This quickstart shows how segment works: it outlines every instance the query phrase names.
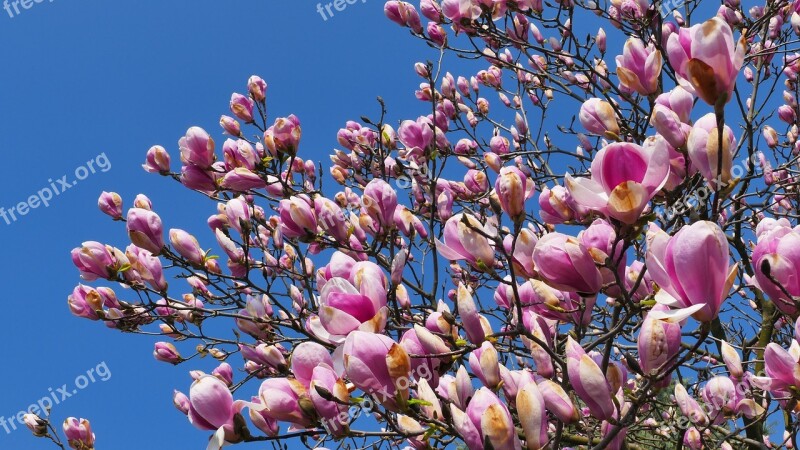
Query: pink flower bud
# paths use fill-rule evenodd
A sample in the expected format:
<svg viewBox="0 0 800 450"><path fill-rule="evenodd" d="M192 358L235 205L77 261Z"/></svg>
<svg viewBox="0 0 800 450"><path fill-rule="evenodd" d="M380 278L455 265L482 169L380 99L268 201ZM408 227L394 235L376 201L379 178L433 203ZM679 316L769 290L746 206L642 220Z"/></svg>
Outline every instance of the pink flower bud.
<svg viewBox="0 0 800 450"><path fill-rule="evenodd" d="M570 383L579 398L585 402L591 413L597 419L606 420L612 418L616 413L616 409L612 400L612 395L609 384L600 368L572 337L568 337L566 352L567 352L567 364Z"/></svg>
<svg viewBox="0 0 800 450"><path fill-rule="evenodd" d="M223 381L226 385L231 386L233 383L233 370L230 364L223 362L217 367L212 371L212 375Z"/></svg>
<svg viewBox="0 0 800 450"><path fill-rule="evenodd" d="M281 220L281 230L284 236L291 239L305 237L316 234L318 222L311 204L305 196L294 196L287 199L281 200L279 209Z"/></svg>
<svg viewBox="0 0 800 450"><path fill-rule="evenodd" d="M354 331L348 335L342 349L344 369L348 379L359 389L375 397L381 404L390 409L395 409L399 406L397 402L404 403L409 397L409 379L411 368L411 361L407 353L401 346L385 335L377 334L361 331Z"/></svg>
<svg viewBox="0 0 800 450"><path fill-rule="evenodd" d="M264 134L264 145L274 154L287 154L291 156L296 155L302 133L299 120L295 115L291 115L285 118L278 118L273 125L266 130Z"/></svg>
<svg viewBox="0 0 800 450"><path fill-rule="evenodd" d="M206 169L202 169L198 166L192 165L182 167L180 181L185 187L202 192L212 192L216 190L217 186L215 180L210 172Z"/></svg>
<svg viewBox="0 0 800 450"><path fill-rule="evenodd" d="M765 125L763 129L762 134L767 144L771 148L775 148L778 144L778 135L776 130L770 126Z"/></svg>
<svg viewBox="0 0 800 450"><path fill-rule="evenodd" d="M153 354L156 360L169 363L174 365L179 363L183 360L181 356L176 348L173 344L165 342L156 342L154 352Z"/></svg>
<svg viewBox="0 0 800 450"><path fill-rule="evenodd" d="M187 416L190 408L190 401L188 397L184 394L178 390L174 390L173 397L173 405L181 412Z"/></svg>
<svg viewBox="0 0 800 450"><path fill-rule="evenodd" d="M246 123L253 123L253 112L254 104L253 100L241 94L233 93L230 102L230 110L235 116Z"/></svg>
<svg viewBox="0 0 800 450"><path fill-rule="evenodd" d="M533 261L540 274L548 284L557 289L590 295L599 292L602 284L602 277L587 249L578 241L572 237L558 233L548 233L537 242L533 252Z"/></svg>
<svg viewBox="0 0 800 450"><path fill-rule="evenodd" d="M494 250L486 236L491 236L493 233L470 214L459 214L449 218L445 224L443 236L444 242L437 240L437 248L444 257L452 261L465 260L475 268L483 270L494 266Z"/></svg>
<svg viewBox="0 0 800 450"><path fill-rule="evenodd" d="M221 188L236 192L247 192L251 190L267 188L267 184L259 175L244 167L237 167L226 174L219 183Z"/></svg>
<svg viewBox="0 0 800 450"><path fill-rule="evenodd" d="M187 131L185 136L179 140L179 144L181 156L181 161L186 165L192 165L197 166L202 169L208 169L214 162L216 158L214 153L215 145L213 140L207 132L201 128L197 127L190 127Z"/></svg>
<svg viewBox="0 0 800 450"><path fill-rule="evenodd" d="M190 423L199 429L213 431L225 427L226 435L233 434L233 418L235 411L232 395L225 383L213 376L207 375L195 381L190 388L189 400L190 400L188 415Z"/></svg>
<svg viewBox="0 0 800 450"><path fill-rule="evenodd" d="M267 83L260 77L256 75L252 75L248 80L248 90L251 96L255 101L262 102L266 99L265 98L267 87Z"/></svg>
<svg viewBox="0 0 800 450"><path fill-rule="evenodd" d="M611 139L616 139L620 131L615 112L611 104L598 98L592 98L583 103L580 110L579 117L581 123L588 132L595 135L607 137Z"/></svg>
<svg viewBox="0 0 800 450"><path fill-rule="evenodd" d="M101 211L116 220L122 220L122 198L115 192L107 192L103 191L98 200L98 206Z"/></svg>
<svg viewBox="0 0 800 450"><path fill-rule="evenodd" d="M47 423L43 420L36 414L29 413L23 415L23 422L26 426L32 433L36 437L42 437L47 435L48 431L47 427Z"/></svg>
<svg viewBox="0 0 800 450"><path fill-rule="evenodd" d="M498 355L497 351L491 343L484 341L481 346L470 354L469 360L469 364L472 371L481 381L485 386L491 389L498 388L500 381L500 367L498 361Z"/></svg>
<svg viewBox="0 0 800 450"><path fill-rule="evenodd" d="M142 166L147 172L152 173L168 174L170 171L170 157L168 152L161 146L156 145L149 149L146 156L146 162Z"/></svg>
<svg viewBox="0 0 800 450"><path fill-rule="evenodd" d="M163 235L163 228L160 217L156 213L140 208L131 208L128 212L126 225L129 236L133 244L156 255L160 254L164 246Z"/></svg>
<svg viewBox="0 0 800 450"><path fill-rule="evenodd" d="M394 215L398 204L397 195L394 189L387 183L381 179L376 178L369 182L365 188L362 200L362 206L367 215L374 221L377 230L381 230L386 233L392 226L394 222Z"/></svg>
<svg viewBox="0 0 800 450"><path fill-rule="evenodd" d="M241 136L241 130L239 122L229 116L223 115L220 120L220 125L225 132L233 136L237 137Z"/></svg>
<svg viewBox="0 0 800 450"><path fill-rule="evenodd" d="M178 229L171 229L169 232L170 243L179 254L193 265L197 267L203 267L205 260L205 253L200 246L196 238L184 230Z"/></svg>
<svg viewBox="0 0 800 450"><path fill-rule="evenodd" d="M723 131L722 146L722 168L718 167L719 155L719 135L715 113L709 113L696 121L689 134L686 145L691 162L704 177L712 189L717 190L726 185L731 180L732 162L733 154L736 150L736 139L730 127L725 126Z"/></svg>
<svg viewBox="0 0 800 450"><path fill-rule="evenodd" d="M796 113L794 108L788 105L783 105L778 108L778 114L780 119L785 122L791 125L795 123L796 119Z"/></svg>
<svg viewBox="0 0 800 450"><path fill-rule="evenodd" d="M99 278L110 278L116 269L117 264L117 260L112 254L109 247L95 241L83 242L81 247L72 250L71 255L74 264L80 270L81 278L87 281L93 281Z"/></svg>
<svg viewBox="0 0 800 450"><path fill-rule="evenodd" d="M523 216L525 212L525 200L533 194L533 182L518 169L514 167L505 167L502 168L495 184L495 190L498 196L503 211L510 216L513 220L517 220Z"/></svg>
<svg viewBox="0 0 800 450"><path fill-rule="evenodd" d="M95 435L92 431L91 426L89 421L83 418L79 419L74 417L69 417L64 422L62 426L65 435L69 446L74 450L94 450Z"/></svg>
<svg viewBox="0 0 800 450"><path fill-rule="evenodd" d="M657 50L652 42L646 47L639 38L630 38L625 42L623 55L616 56L617 72L621 85L642 95L649 95L655 93L659 86L659 79L662 67L662 60L661 53Z"/></svg>

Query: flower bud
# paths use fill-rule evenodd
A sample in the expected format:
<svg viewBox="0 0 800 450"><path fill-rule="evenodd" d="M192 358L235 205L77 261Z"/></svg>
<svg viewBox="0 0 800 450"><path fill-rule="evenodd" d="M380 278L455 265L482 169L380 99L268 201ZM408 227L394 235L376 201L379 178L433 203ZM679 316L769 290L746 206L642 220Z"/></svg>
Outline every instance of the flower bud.
<svg viewBox="0 0 800 450"><path fill-rule="evenodd" d="M122 198L115 192L107 192L103 191L98 200L98 206L101 211L116 220L122 220Z"/></svg>

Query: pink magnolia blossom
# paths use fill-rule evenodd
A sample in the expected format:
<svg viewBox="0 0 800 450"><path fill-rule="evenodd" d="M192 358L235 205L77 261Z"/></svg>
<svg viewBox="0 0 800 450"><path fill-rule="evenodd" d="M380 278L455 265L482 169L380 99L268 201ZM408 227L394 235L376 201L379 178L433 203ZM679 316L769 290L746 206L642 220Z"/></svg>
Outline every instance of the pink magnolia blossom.
<svg viewBox="0 0 800 450"><path fill-rule="evenodd" d="M567 365L570 382L578 397L586 403L592 415L598 419L606 420L612 418L617 413L612 397L611 388L605 376L600 368L575 340L569 337L567 343Z"/></svg>
<svg viewBox="0 0 800 450"><path fill-rule="evenodd" d="M650 224L647 239L647 267L654 281L673 298L664 301L667 305L685 308L694 307L699 309L692 314L694 318L702 322L709 322L718 316L723 301L727 297L737 272L737 265L729 265L728 241L725 235L717 224L707 221L700 221L691 225L685 226L674 236L670 237L654 224Z"/></svg>
<svg viewBox="0 0 800 450"><path fill-rule="evenodd" d="M788 226L777 223L775 226L758 234L758 240L752 255L753 266L755 270L754 283L762 291L768 295L778 309L794 318L798 313L795 297L800 296L800 278L797 273L800 268L800 232Z"/></svg>
<svg viewBox="0 0 800 450"><path fill-rule="evenodd" d="M201 169L209 169L216 159L214 152L215 146L214 141L206 131L199 127L190 127L187 131L184 137L179 140L181 160L184 165L191 165L196 166Z"/></svg>
<svg viewBox="0 0 800 450"><path fill-rule="evenodd" d="M718 165L720 151L719 146L719 134L715 115L710 113L697 120L691 129L688 136L686 145L690 159L694 168L699 171L714 190L720 189L730 182L731 177L733 154L736 150L736 140L731 127L724 126L722 140L721 158L722 166Z"/></svg>
<svg viewBox="0 0 800 450"><path fill-rule="evenodd" d="M680 28L678 32L670 35L666 46L668 57L678 76L678 80L682 87L694 93L710 105L725 104L731 99L737 76L743 62L747 45L742 35L737 45L734 40L731 28L723 19L717 16L703 23L687 28Z"/></svg>
<svg viewBox="0 0 800 450"><path fill-rule="evenodd" d="M93 432L89 421L83 418L79 419L74 417L69 417L64 422L62 426L68 445L75 450L94 450L95 436Z"/></svg>
<svg viewBox="0 0 800 450"><path fill-rule="evenodd" d="M655 147L648 151L638 145L630 143L613 143L600 150L592 162L592 178L574 178L568 173L565 177L565 185L575 202L586 207L629 224L635 223L649 202L661 189L667 181L670 172L669 155L665 148Z"/></svg>
<svg viewBox="0 0 800 450"><path fill-rule="evenodd" d="M489 441L494 449L521 450L521 444L516 434L512 417L503 402L487 388L483 387L476 392L465 411L464 411L451 404L451 411L456 429L466 444L469 450L483 450L485 440Z"/></svg>
<svg viewBox="0 0 800 450"><path fill-rule="evenodd" d="M341 349L341 366L348 379L359 389L366 393L371 395L380 403L390 409L395 409L406 403L409 397L409 379L411 368L411 362L409 356L400 345L387 336L361 331L354 331L348 335Z"/></svg>
<svg viewBox="0 0 800 450"><path fill-rule="evenodd" d="M541 277L550 285L557 289L589 295L599 292L602 285L602 277L587 249L574 238L560 233L548 233L537 242L533 252L533 260Z"/></svg>
<svg viewBox="0 0 800 450"><path fill-rule="evenodd" d="M658 89L662 63L662 57L660 52L651 41L647 47L639 38L630 38L625 42L623 54L616 57L617 72L621 85L642 95L649 95L655 93Z"/></svg>
<svg viewBox="0 0 800 450"><path fill-rule="evenodd" d="M495 252L487 236L495 234L488 226L482 224L473 215L464 213L456 215L448 219L444 227L444 241L437 241L437 248L444 257L453 261L465 260L474 267L485 269L494 265Z"/></svg>
<svg viewBox="0 0 800 450"><path fill-rule="evenodd" d="M126 224L129 236L133 244L154 254L159 255L164 247L163 230L163 226L160 217L155 213L151 211L139 208L132 208L128 211Z"/></svg>

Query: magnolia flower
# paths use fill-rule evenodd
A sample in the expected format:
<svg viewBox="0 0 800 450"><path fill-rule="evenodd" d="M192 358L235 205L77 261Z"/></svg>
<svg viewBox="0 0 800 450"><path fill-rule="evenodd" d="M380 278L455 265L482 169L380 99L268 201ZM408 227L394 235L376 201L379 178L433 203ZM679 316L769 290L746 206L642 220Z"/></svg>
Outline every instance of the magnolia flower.
<svg viewBox="0 0 800 450"><path fill-rule="evenodd" d="M597 364L572 337L569 337L566 345L567 366L570 383L579 398L585 402L591 413L597 419L606 420L611 418L617 413L613 402L611 388L602 371Z"/></svg>
<svg viewBox="0 0 800 450"><path fill-rule="evenodd" d="M625 42L623 54L616 57L617 72L621 85L642 95L649 95L657 92L659 85L659 78L662 67L662 54L657 50L652 42L646 47L639 38L630 38Z"/></svg>
<svg viewBox="0 0 800 450"><path fill-rule="evenodd" d="M679 84L711 105L724 104L731 99L737 75L743 63L746 49L746 43L744 34L735 45L731 27L719 15L705 22L688 28L682 28L668 37L666 49L671 64L675 69Z"/></svg>
<svg viewBox="0 0 800 450"><path fill-rule="evenodd" d="M574 178L568 173L565 177L565 186L576 203L629 224L635 223L650 200L659 192L666 182L670 173L669 154L664 147L653 147L648 151L638 145L630 143L613 143L600 150L593 161L591 178Z"/></svg>
<svg viewBox="0 0 800 450"><path fill-rule="evenodd" d="M484 270L494 266L494 250L487 236L495 234L488 226L482 224L472 215L464 213L453 216L445 223L443 235L444 241L436 240L438 251L446 258L453 261L465 260L475 268Z"/></svg>
<svg viewBox="0 0 800 450"><path fill-rule="evenodd" d="M579 115L579 119L584 128L590 133L595 135L602 136L612 139L617 139L619 134L620 130L616 117L616 112L611 104L598 98L591 98L582 104Z"/></svg>
<svg viewBox="0 0 800 450"><path fill-rule="evenodd" d="M354 331L348 335L340 351L340 364L348 379L359 389L373 396L376 400L387 408L395 410L401 405L406 403L409 397L409 380L411 369L411 361L405 350L388 336L360 331Z"/></svg>
<svg viewBox="0 0 800 450"><path fill-rule="evenodd" d="M694 168L699 171L714 190L724 187L731 179L733 154L736 149L736 139L730 127L724 125L722 140L722 167L719 166L719 132L715 114L709 113L697 121L689 132L686 145L690 159Z"/></svg>
<svg viewBox="0 0 800 450"><path fill-rule="evenodd" d="M557 289L590 295L599 292L602 286L602 277L592 258L585 247L574 238L560 233L548 233L537 242L533 252L533 261L540 275L548 284Z"/></svg>
<svg viewBox="0 0 800 450"><path fill-rule="evenodd" d="M752 255L753 266L755 270L754 283L758 288L769 296L779 310L793 317L798 314L795 297L800 296L800 278L797 273L800 268L800 233L789 226L776 223L776 226L766 230L762 228L762 232L758 234L758 240Z"/></svg>
<svg viewBox="0 0 800 450"><path fill-rule="evenodd" d="M653 280L661 287L663 294L656 299L668 305L683 308L693 308L693 317L700 322L709 322L718 316L722 303L727 296L734 281L738 265L729 265L728 241L718 224L708 221L700 221L691 225L685 226L674 236L670 237L656 225L651 223L647 235L647 246L646 263Z"/></svg>
<svg viewBox="0 0 800 450"><path fill-rule="evenodd" d="M484 441L488 440L493 448L500 449L517 450L522 448L515 430L511 415L502 401L487 388L483 387L477 391L468 405L465 412L451 404L451 412L455 428L470 450L484 450Z"/></svg>

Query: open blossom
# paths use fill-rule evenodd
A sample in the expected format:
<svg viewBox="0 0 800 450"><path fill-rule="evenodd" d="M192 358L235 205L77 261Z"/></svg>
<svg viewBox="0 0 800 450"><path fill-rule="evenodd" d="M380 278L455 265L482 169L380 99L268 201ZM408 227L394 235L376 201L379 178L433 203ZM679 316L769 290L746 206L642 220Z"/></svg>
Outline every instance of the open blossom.
<svg viewBox="0 0 800 450"><path fill-rule="evenodd" d="M578 204L629 224L635 223L650 200L659 192L666 182L670 172L669 154L664 147L653 147L648 151L638 145L630 143L613 143L600 150L592 162L592 178L574 178L568 173L565 177L565 185L573 199Z"/></svg>
<svg viewBox="0 0 800 450"><path fill-rule="evenodd" d="M647 267L653 279L670 297L668 305L684 308L699 308L692 314L695 319L702 322L708 322L716 318L719 313L722 303L728 295L737 273L737 265L729 265L728 241L721 228L715 223L707 221L699 221L682 228L672 238L651 222L647 237Z"/></svg>
<svg viewBox="0 0 800 450"><path fill-rule="evenodd" d="M659 85L659 78L662 66L662 56L651 41L646 48L639 38L630 38L625 42L623 54L616 57L617 72L621 85L642 95L649 95L657 92Z"/></svg>
<svg viewBox="0 0 800 450"><path fill-rule="evenodd" d="M476 2L472 0L442 0L442 11L445 17L457 24L464 22L470 22L475 20L480 17L481 11L480 5Z"/></svg>
<svg viewBox="0 0 800 450"><path fill-rule="evenodd" d="M753 250L752 259L755 270L754 282L757 287L769 296L779 310L793 317L799 314L795 299L800 295L800 280L797 275L800 268L800 232L777 221L775 226L768 229L763 228L759 231L757 244Z"/></svg>
<svg viewBox="0 0 800 450"><path fill-rule="evenodd" d="M798 351L786 350L776 343L769 343L765 349L764 354L764 360L766 372L766 377L758 377L753 380L754 384L763 389L768 390L771 394L777 398L784 399L792 398L793 392L800 388L800 365L798 362Z"/></svg>
<svg viewBox="0 0 800 450"><path fill-rule="evenodd" d="M387 307L385 295L374 298L368 295L376 289L386 289L381 285L384 279L382 274L378 272L364 280L360 290L344 278L332 278L326 282L320 293L320 318L322 325L330 334L346 336L350 332L357 329L373 332L381 332L385 326L389 312ZM373 284L377 286L369 286Z"/></svg>
<svg viewBox="0 0 800 450"><path fill-rule="evenodd" d="M731 99L737 76L743 62L747 45L744 36L735 44L731 28L721 17L717 16L703 23L687 28L680 28L678 32L670 35L667 41L667 53L681 86L694 93L710 105L725 104Z"/></svg>

